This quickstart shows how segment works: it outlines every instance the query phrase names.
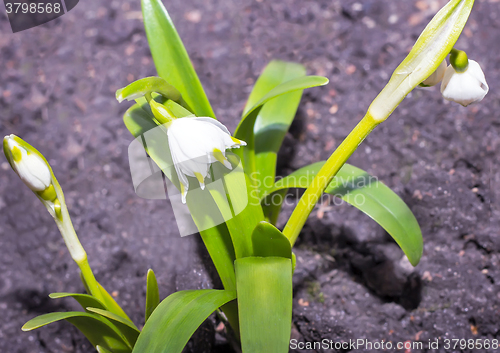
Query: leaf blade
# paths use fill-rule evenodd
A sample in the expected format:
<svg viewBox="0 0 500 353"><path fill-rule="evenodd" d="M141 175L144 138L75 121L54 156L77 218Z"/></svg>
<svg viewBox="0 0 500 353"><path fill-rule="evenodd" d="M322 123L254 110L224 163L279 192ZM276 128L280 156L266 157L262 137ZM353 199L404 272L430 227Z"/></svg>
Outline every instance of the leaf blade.
<svg viewBox="0 0 500 353"><path fill-rule="evenodd" d="M153 58L158 74L177 89L186 102L194 111L195 115L216 118L198 77L189 58L188 54L167 11L160 0L142 0L142 10L147 37Z"/></svg>
<svg viewBox="0 0 500 353"><path fill-rule="evenodd" d="M153 270L149 269L147 275L147 284L146 297L145 320L146 323L152 313L158 305L160 303L160 299L158 286L155 274L154 274Z"/></svg>
<svg viewBox="0 0 500 353"><path fill-rule="evenodd" d="M107 319L112 320L117 327L122 333L131 345L132 346L134 345L140 332L139 330L133 322L122 317L116 314L109 311L97 308L89 307L85 309L95 314L102 316Z"/></svg>
<svg viewBox="0 0 500 353"><path fill-rule="evenodd" d="M362 170L346 163L339 171L325 191L342 199L362 211L386 230L401 248L414 266L418 264L423 252L423 242L421 230L415 217L411 211L401 198L383 183ZM307 188L312 181L324 162L318 162L302 168L275 183L269 194L276 191L292 187L297 188Z"/></svg>
<svg viewBox="0 0 500 353"><path fill-rule="evenodd" d="M255 152L255 138L254 129L256 120L263 105L272 100L278 97L291 92L302 90L313 87L324 85L328 83L328 79L320 76L306 76L296 78L280 84L272 89L253 105L243 116L234 134L235 137L246 142L248 144L245 148L235 151L238 155L242 158L246 175L252 175L256 171ZM256 181L252 179L254 184Z"/></svg>
<svg viewBox="0 0 500 353"><path fill-rule="evenodd" d="M58 292L56 293L52 293L48 295L52 299L57 299L62 298L71 297L77 301L82 307L85 311L87 307L93 306L91 307L96 307L101 309L105 309L105 305L100 301L96 298L92 296L87 294L71 293Z"/></svg>
<svg viewBox="0 0 500 353"><path fill-rule="evenodd" d="M146 323L133 349L133 353L180 353L189 339L196 330L213 311L236 298L236 294L234 291L220 290L190 290L188 291L181 291L174 293L162 301Z"/></svg>
<svg viewBox="0 0 500 353"><path fill-rule="evenodd" d="M36 317L28 321L22 328L23 331L29 331L60 320L65 320L77 327L94 346L94 347L98 345L115 353L127 353L132 351L130 346L116 328L111 325L106 320L102 320L96 315L84 312L53 312Z"/></svg>
<svg viewBox="0 0 500 353"><path fill-rule="evenodd" d="M292 265L290 259L279 257L248 257L235 260L237 284L238 303L240 322L242 351L246 353L260 353L264 352L285 353L289 352L289 345L291 330L292 308Z"/></svg>
<svg viewBox="0 0 500 353"><path fill-rule="evenodd" d="M303 90L298 90L283 95L271 100L264 105L260 111L256 119L254 128L255 140L255 159L256 169L259 173L257 175L260 195L268 188L271 187L275 179L277 155L286 134L294 118L301 99ZM295 63L273 60L267 65L254 86L245 107L244 112L246 112L270 91L280 84L306 75L306 71L303 65Z"/></svg>
<svg viewBox="0 0 500 353"><path fill-rule="evenodd" d="M292 254L291 245L288 239L278 229L268 222L262 221L255 228L252 234L252 239L254 251L254 255L258 257L282 257L292 259Z"/></svg>

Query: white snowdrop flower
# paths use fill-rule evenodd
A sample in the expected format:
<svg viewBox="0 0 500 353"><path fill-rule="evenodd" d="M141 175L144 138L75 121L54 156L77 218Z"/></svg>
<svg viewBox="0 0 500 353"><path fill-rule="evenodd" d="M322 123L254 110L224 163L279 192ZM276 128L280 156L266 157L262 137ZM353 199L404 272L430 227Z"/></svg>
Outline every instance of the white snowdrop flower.
<svg viewBox="0 0 500 353"><path fill-rule="evenodd" d="M443 60L438 68L425 80L421 83L421 86L428 87L433 86L441 82L444 76L447 66L446 60Z"/></svg>
<svg viewBox="0 0 500 353"><path fill-rule="evenodd" d="M464 106L467 106L472 103L481 101L488 92L489 88L485 79L484 73L477 62L473 60L468 60L469 65L466 70L462 72L457 72L452 65L449 65L445 73L441 86L441 93L445 99L456 102Z"/></svg>
<svg viewBox="0 0 500 353"><path fill-rule="evenodd" d="M33 191L43 191L50 187L52 183L51 178L51 173L47 164L36 152L26 148L26 146L22 144L23 141L14 135L9 135L4 137L4 151L12 167L26 185Z"/></svg>
<svg viewBox="0 0 500 353"><path fill-rule="evenodd" d="M186 204L186 197L189 186L189 182L187 176L196 177L202 190L205 188L204 178L208 175L210 164L218 161L224 165L227 169L232 169L230 162L226 159L225 154L226 149L231 148L238 148L246 145L246 143L231 136L229 132L225 126L216 120L208 117L186 117L173 120L168 127L167 132L169 146L176 172L178 176L180 184L182 197L182 202Z"/></svg>

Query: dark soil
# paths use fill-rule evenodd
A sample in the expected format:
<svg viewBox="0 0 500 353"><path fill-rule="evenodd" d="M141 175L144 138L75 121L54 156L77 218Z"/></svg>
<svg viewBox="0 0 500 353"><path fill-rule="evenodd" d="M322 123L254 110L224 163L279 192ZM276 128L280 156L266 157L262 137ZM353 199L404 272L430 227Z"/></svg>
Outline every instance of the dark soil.
<svg viewBox="0 0 500 353"><path fill-rule="evenodd" d="M427 343L439 339L439 348L410 351L461 351L444 348L444 339L500 339L500 241L499 227L500 173L498 153L500 146L499 94L500 66L498 51L500 9L496 0L481 0L476 3L459 45L483 66L491 90L482 103L465 108L442 100L437 88L415 90L386 122L375 130L349 161L370 172L395 190L414 211L424 233L425 249L421 263L413 269L385 232L375 223L347 205L322 207L312 213L296 250L298 264L295 279L293 339L304 342L357 340ZM0 134L17 134L38 148L49 159L66 195L73 221L97 277L139 325L143 323L146 271L153 267L158 277L162 298L179 289L211 288L219 285L198 236L179 237L171 207L166 201L144 200L134 194L128 164L127 148L132 139L120 120L128 105L114 100L115 90L138 78L155 74L140 15L140 1L84 1L68 14L43 26L12 34L3 8L0 17ZM326 158L359 120L434 12L446 1L304 0L266 1L171 1L167 5L189 52L219 119L233 132L251 87L266 63L275 58L303 63L311 74L325 75L332 81L328 86L309 90L304 95L297 119L285 141L278 173L283 176L304 165ZM77 271L51 218L3 160L0 165L0 352L92 352L90 345L69 323L57 323L26 334L19 329L26 321L44 312L78 309L71 300L50 300L49 292L83 292ZM211 317L189 344L189 352L228 352L223 336L215 332L216 320ZM279 222L282 227L297 198L289 197ZM324 352L318 349L300 352Z"/></svg>

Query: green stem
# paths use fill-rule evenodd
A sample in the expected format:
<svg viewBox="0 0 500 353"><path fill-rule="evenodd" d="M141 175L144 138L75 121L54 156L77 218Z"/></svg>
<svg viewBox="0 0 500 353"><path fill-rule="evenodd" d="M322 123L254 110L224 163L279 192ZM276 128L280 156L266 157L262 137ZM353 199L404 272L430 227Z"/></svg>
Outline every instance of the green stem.
<svg viewBox="0 0 500 353"><path fill-rule="evenodd" d="M331 181L347 160L369 134L380 122L376 121L368 112L329 158L304 193L284 228L283 233L289 239L292 246L293 246L309 215Z"/></svg>
<svg viewBox="0 0 500 353"><path fill-rule="evenodd" d="M82 275L89 290L91 295L97 299L104 303L104 299L100 290L98 284L90 267L87 257L86 256L82 259L76 262L79 267Z"/></svg>

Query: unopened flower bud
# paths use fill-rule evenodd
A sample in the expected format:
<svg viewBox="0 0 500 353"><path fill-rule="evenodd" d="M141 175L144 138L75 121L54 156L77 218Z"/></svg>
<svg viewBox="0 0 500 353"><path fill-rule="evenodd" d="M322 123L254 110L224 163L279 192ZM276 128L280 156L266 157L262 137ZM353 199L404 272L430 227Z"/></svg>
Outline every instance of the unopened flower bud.
<svg viewBox="0 0 500 353"><path fill-rule="evenodd" d="M13 134L5 137L3 142L4 152L12 167L22 180L32 191L39 192L43 192L51 186L51 174L48 166L46 162L39 154L36 150Z"/></svg>
<svg viewBox="0 0 500 353"><path fill-rule="evenodd" d="M152 98L149 102L151 110L153 114L157 121L161 124L167 124L174 120L175 118L168 108L162 104L161 104L157 102L153 99Z"/></svg>

